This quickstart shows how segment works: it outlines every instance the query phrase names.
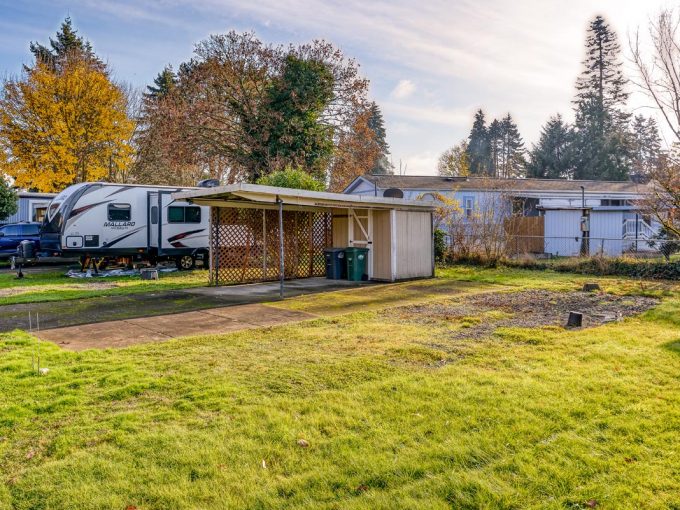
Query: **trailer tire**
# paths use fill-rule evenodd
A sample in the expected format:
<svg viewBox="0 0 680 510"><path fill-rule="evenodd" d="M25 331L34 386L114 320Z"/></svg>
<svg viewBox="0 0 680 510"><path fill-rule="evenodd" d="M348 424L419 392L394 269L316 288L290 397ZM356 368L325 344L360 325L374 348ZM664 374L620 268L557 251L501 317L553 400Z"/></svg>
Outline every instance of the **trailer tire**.
<svg viewBox="0 0 680 510"><path fill-rule="evenodd" d="M196 258L192 255L182 255L175 258L177 269L182 270L189 270L194 269L196 264Z"/></svg>

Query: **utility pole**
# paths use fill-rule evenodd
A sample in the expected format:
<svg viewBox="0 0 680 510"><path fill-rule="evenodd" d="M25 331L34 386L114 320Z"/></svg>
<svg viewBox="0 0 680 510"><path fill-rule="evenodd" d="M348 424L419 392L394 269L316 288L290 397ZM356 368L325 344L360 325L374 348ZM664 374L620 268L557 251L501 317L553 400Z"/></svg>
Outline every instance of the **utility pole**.
<svg viewBox="0 0 680 510"><path fill-rule="evenodd" d="M589 220L590 218L589 211L586 207L585 192L585 187L581 185L582 206L581 229L582 233L581 248L581 256L585 256L589 255L589 237L590 231Z"/></svg>

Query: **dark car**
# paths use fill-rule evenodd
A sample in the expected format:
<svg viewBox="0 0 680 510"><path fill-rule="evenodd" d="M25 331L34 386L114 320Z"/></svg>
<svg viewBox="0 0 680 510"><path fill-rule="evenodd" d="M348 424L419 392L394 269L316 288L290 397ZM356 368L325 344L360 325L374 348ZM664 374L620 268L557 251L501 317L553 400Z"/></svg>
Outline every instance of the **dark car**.
<svg viewBox="0 0 680 510"><path fill-rule="evenodd" d="M18 245L24 240L35 241L37 250L39 247L40 236L39 234L41 223L17 223L15 224L8 224L0 227L0 258L7 258L16 255Z"/></svg>

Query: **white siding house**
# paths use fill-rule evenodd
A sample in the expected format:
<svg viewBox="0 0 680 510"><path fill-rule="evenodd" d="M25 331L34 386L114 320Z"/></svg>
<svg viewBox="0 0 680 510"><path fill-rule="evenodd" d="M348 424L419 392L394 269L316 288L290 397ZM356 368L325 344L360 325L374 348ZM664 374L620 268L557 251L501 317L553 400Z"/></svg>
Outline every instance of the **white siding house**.
<svg viewBox="0 0 680 510"><path fill-rule="evenodd" d="M576 256L581 253L582 245L588 246L590 254L602 253L611 256L620 255L628 250L653 251L647 242L658 230L659 225L639 212L637 204L647 193L647 185L631 182L584 181L540 179L493 179L474 177L458 178L431 176L366 175L357 178L345 189L344 193L379 197L386 196L410 199L433 200L439 194L456 200L461 209L464 221L476 211L485 210L490 205L501 212L508 210L503 207L520 209L523 216L542 217L543 227L543 253L558 256ZM589 227L589 242L583 243L582 219L585 215L589 220L584 223Z"/></svg>
<svg viewBox="0 0 680 510"><path fill-rule="evenodd" d="M5 224L23 222L41 222L49 204L56 194L52 193L22 192L17 192L17 202L18 208L16 213L3 220L0 220L0 224Z"/></svg>

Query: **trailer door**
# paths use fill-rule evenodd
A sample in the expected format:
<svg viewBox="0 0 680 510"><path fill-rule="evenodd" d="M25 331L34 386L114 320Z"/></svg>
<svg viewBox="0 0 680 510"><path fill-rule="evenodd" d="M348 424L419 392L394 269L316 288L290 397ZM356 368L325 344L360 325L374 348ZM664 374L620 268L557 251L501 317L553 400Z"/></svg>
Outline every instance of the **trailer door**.
<svg viewBox="0 0 680 510"><path fill-rule="evenodd" d="M149 248L159 248L159 227L161 214L159 200L159 193L155 191L149 191L147 194L148 220L148 238L147 243Z"/></svg>

